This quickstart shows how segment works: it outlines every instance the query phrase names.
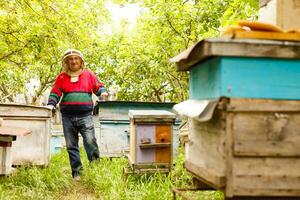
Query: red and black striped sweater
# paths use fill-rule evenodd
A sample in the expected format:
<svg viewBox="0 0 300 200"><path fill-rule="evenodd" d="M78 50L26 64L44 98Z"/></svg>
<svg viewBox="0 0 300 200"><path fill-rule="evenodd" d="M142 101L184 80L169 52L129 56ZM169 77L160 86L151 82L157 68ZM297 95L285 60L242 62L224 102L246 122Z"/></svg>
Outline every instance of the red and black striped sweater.
<svg viewBox="0 0 300 200"><path fill-rule="evenodd" d="M60 100L60 108L62 115L73 116L83 116L91 114L93 109L92 93L94 93L98 96L100 96L102 92L106 92L106 88L103 85L97 78L95 74L89 70L84 69L78 78L78 82L71 82L71 77L67 73L63 72L57 77L49 96L48 105L56 106L56 105Z"/></svg>

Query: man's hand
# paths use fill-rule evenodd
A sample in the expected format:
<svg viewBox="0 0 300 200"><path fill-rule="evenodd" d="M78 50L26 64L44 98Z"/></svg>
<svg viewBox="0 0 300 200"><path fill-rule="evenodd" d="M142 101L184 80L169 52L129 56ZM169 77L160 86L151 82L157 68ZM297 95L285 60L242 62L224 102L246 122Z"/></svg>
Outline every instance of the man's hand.
<svg viewBox="0 0 300 200"><path fill-rule="evenodd" d="M108 99L109 94L107 92L103 92L102 94L101 92L101 96L100 94L99 100L103 101L107 101Z"/></svg>
<svg viewBox="0 0 300 200"><path fill-rule="evenodd" d="M50 109L52 112L52 116L55 116L56 112L56 107L52 105L47 105L46 108Z"/></svg>

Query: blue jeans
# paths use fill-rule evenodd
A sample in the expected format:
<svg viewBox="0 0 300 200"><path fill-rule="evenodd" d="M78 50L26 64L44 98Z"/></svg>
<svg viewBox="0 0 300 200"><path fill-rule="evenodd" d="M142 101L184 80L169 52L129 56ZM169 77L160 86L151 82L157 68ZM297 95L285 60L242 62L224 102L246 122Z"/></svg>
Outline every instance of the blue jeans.
<svg viewBox="0 0 300 200"><path fill-rule="evenodd" d="M80 157L78 141L79 141L79 131L83 139L84 149L86 150L87 156L90 162L99 159L99 151L97 143L95 136L95 131L93 121L93 116L91 115L81 117L71 116L64 116L63 114L62 118L63 126L63 130L70 162L73 177L78 176L82 169L82 165Z"/></svg>

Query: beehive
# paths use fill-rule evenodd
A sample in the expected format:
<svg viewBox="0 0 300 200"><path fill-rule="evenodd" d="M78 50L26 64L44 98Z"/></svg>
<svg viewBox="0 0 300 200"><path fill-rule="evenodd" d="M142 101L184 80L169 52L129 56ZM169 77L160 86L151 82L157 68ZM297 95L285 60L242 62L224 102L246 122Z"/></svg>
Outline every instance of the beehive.
<svg viewBox="0 0 300 200"><path fill-rule="evenodd" d="M51 110L44 107L34 106L30 106L14 104L0 104L0 115L4 120L7 126L23 128L29 128L32 132L30 135L17 137L16 141L13 142L12 149L12 165L47 165L50 160L50 139L51 117L52 115Z"/></svg>
<svg viewBox="0 0 300 200"><path fill-rule="evenodd" d="M32 132L28 129L13 127L9 127L5 125L3 125L3 120L4 119L0 118L0 175L8 175L11 173L12 169L12 156L11 152L12 142L16 140L17 137L26 136Z"/></svg>
<svg viewBox="0 0 300 200"><path fill-rule="evenodd" d="M172 165L172 139L173 125L175 121L176 116L172 113L167 111L161 110L129 110L130 124L130 145L129 162L132 167L136 169L148 169L163 168L169 171Z"/></svg>
<svg viewBox="0 0 300 200"><path fill-rule="evenodd" d="M255 197L275 197L282 199L290 197L300 198L300 174L299 170L300 164L300 134L299 130L300 118L300 81L300 43L283 41L272 41L241 39L229 39L219 38L202 41L173 59L177 64L179 70L190 70L190 99L175 106L175 110L185 116L189 117L189 138L186 150L185 167L200 181L214 188L224 190L226 198Z"/></svg>
<svg viewBox="0 0 300 200"><path fill-rule="evenodd" d="M97 138L99 145L100 157L119 157L124 155L124 152L129 152L130 136L130 124L129 120L128 115L129 110L162 110L171 111L175 103L142 102L124 101L100 101L95 108L95 112L96 110L98 115L94 118L98 119L98 123L95 119L95 126ZM177 155L178 146L178 142L175 141L178 139L178 128L181 121L177 119L173 127L173 145L173 156Z"/></svg>

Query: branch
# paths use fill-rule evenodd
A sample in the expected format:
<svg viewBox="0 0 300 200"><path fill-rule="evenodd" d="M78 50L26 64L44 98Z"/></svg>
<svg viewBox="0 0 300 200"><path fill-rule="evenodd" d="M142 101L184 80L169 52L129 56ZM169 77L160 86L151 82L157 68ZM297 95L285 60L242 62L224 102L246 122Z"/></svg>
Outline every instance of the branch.
<svg viewBox="0 0 300 200"><path fill-rule="evenodd" d="M31 41L32 40L29 41L21 48L11 52L7 54L2 56L1 58L0 56L0 60L2 60L12 55L21 51L26 47L27 47L27 46Z"/></svg>
<svg viewBox="0 0 300 200"><path fill-rule="evenodd" d="M169 25L174 32L185 41L186 44L186 38L182 36L180 32L175 28L171 22L168 14L166 12L165 14L166 18Z"/></svg>
<svg viewBox="0 0 300 200"><path fill-rule="evenodd" d="M7 99L11 102L13 102L14 101L12 95L12 93L11 95L4 83L3 82L0 86L0 90L4 93L5 97L7 97Z"/></svg>

